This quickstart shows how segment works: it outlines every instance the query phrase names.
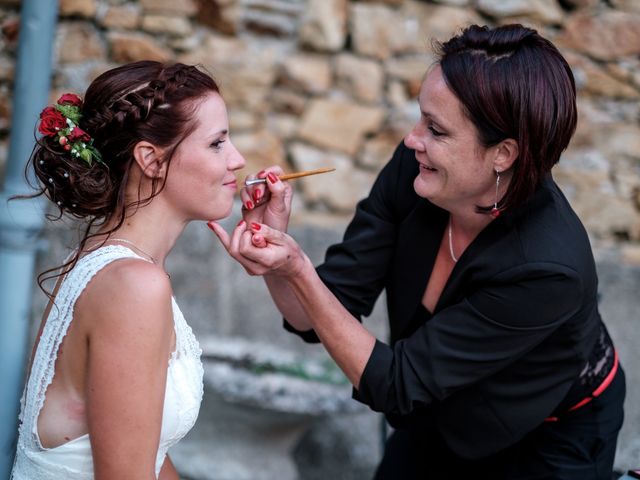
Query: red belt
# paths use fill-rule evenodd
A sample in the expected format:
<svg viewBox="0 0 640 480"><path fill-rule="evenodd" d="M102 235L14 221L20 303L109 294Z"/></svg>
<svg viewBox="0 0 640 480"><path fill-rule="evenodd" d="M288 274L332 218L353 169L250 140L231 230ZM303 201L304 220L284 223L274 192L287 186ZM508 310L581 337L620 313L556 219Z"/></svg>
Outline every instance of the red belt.
<svg viewBox="0 0 640 480"><path fill-rule="evenodd" d="M587 404L592 400L602 394L606 389L612 382L617 372L619 362L618 357L617 351L614 350L614 363L610 371L599 386L589 395L577 403L567 410L567 412L573 411ZM548 417L543 421L548 422L554 422L559 420L559 418L554 416L555 417Z"/></svg>

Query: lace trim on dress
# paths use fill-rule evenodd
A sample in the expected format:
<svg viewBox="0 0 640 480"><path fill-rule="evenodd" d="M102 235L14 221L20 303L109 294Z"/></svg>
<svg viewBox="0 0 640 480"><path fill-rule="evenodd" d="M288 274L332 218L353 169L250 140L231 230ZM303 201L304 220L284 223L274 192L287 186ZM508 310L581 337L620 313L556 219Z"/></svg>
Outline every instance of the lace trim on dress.
<svg viewBox="0 0 640 480"><path fill-rule="evenodd" d="M46 398L46 390L53 380L58 352L72 319L75 302L95 274L112 261L123 258L137 258L144 261L148 261L127 248L120 246L106 246L93 251L81 258L73 269L62 282L44 326L33 360L28 382L23 396L22 409L20 416L19 441L24 442L25 447L30 449L47 450L42 446L37 434L37 420Z"/></svg>
<svg viewBox="0 0 640 480"><path fill-rule="evenodd" d="M94 275L109 263L118 259L135 258L148 261L126 246L110 245L101 247L81 258L71 272L63 279L57 292L54 305L47 316L33 360L27 384L22 394L18 447L12 475L15 479L26 480L36 479L49 480L64 478L79 480L89 480L93 478L90 465L91 454L85 452L80 460L74 459L73 467L52 462L45 456L55 449L44 448L39 440L36 421L45 402L47 389L53 380L58 352L72 319L75 303ZM191 328L187 323L174 298L172 296L172 309L176 339L176 346L169 359L167 368L172 381L167 381L162 430L156 458L156 474L158 474L167 451L191 429L197 418L203 394L203 366L200 359L202 351ZM77 439L54 448L64 448Z"/></svg>

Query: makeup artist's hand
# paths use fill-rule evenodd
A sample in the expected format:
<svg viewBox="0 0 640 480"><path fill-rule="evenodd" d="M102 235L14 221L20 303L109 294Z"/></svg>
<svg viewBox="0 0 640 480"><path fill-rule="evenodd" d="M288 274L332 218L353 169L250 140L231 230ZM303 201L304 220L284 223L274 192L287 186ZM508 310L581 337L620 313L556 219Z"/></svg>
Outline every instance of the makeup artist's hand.
<svg viewBox="0 0 640 480"><path fill-rule="evenodd" d="M242 220L234 229L230 235L218 224L214 222L209 222L209 226L215 233L229 254L241 264L250 275L276 275L285 277L296 276L309 261L308 257L291 236L281 231L256 222L248 224Z"/></svg>
<svg viewBox="0 0 640 480"><path fill-rule="evenodd" d="M293 191L291 185L287 182L282 182L278 177L285 172L278 166L273 166L261 171L255 176L248 176L247 179L266 178L266 183L244 187L241 191L241 197L243 205L243 218L249 225L253 222L265 224L286 233L290 214Z"/></svg>

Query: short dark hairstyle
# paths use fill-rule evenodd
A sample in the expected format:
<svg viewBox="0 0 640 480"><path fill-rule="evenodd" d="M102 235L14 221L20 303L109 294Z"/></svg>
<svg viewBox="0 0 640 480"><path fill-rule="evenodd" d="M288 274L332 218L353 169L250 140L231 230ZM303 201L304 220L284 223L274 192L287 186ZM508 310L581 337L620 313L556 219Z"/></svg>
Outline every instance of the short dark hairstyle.
<svg viewBox="0 0 640 480"><path fill-rule="evenodd" d="M519 154L513 166L513 176L508 189L500 204L501 208L508 208L522 203L536 190L545 176L559 160L561 154L567 147L576 127L577 117L575 80L568 64L555 46L532 29L516 24L494 27L472 25L444 43L436 43L435 48L445 81L463 105L464 112L478 130L480 142L488 148L507 138L515 139L519 148Z"/></svg>

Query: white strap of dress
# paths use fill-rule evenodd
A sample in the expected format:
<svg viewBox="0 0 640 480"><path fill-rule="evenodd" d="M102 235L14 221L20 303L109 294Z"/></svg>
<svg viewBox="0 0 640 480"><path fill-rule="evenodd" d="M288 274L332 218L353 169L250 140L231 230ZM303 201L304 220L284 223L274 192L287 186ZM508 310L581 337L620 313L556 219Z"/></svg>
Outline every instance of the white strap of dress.
<svg viewBox="0 0 640 480"><path fill-rule="evenodd" d="M99 248L81 258L68 274L61 284L52 307L45 323L34 358L26 388L20 418L20 439L26 443L25 447L38 449L42 448L35 432L36 422L45 400L46 391L53 379L58 351L64 337L72 320L75 303L94 275L107 265L116 260L126 258L137 258L147 262L148 260L138 255L129 248L118 245L107 245Z"/></svg>

